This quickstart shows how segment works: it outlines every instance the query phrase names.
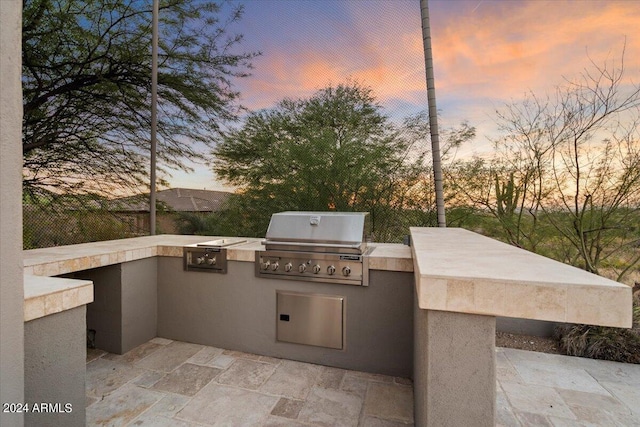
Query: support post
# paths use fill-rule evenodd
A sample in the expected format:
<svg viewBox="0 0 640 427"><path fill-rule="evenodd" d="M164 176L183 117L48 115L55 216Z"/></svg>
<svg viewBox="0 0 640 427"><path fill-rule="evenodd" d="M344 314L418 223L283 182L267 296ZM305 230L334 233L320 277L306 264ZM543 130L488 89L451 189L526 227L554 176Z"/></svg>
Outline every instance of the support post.
<svg viewBox="0 0 640 427"><path fill-rule="evenodd" d="M424 426L464 426L491 427L495 426L496 400L495 353L495 317L442 311L420 309L416 302L414 306L414 415L415 425Z"/></svg>
<svg viewBox="0 0 640 427"><path fill-rule="evenodd" d="M430 24L429 17L428 0L420 0L421 10L423 42L425 62L426 79L428 102L428 106L430 129L432 152L434 180L436 200L437 216L438 227L446 227L446 222L444 201L443 180L440 149L435 88L433 62L433 55L431 43Z"/></svg>
<svg viewBox="0 0 640 427"><path fill-rule="evenodd" d="M157 140L157 85L158 63L158 28L159 0L153 0L152 30L152 76L151 87L151 128L150 181L150 200L149 204L150 210L150 235L156 235L156 162Z"/></svg>

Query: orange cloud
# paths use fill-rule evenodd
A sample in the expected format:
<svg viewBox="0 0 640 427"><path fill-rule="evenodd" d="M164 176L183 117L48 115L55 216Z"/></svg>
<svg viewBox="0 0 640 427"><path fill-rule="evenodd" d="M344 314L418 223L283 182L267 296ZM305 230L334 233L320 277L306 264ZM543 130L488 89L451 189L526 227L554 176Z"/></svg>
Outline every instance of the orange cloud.
<svg viewBox="0 0 640 427"><path fill-rule="evenodd" d="M393 2L369 2L376 8L364 7L362 2L343 2L353 24L347 28L338 28L339 32L329 35L321 22L306 35L303 49L282 45L276 49L266 50L263 57L256 61L253 81L246 83L252 93L256 90L263 90L259 100L254 96L252 100L254 108L263 108L286 96L298 97L305 96L329 84L337 84L351 78L371 87L382 102L390 99L412 97L414 92L424 91L424 62L421 45L419 8L412 6L409 14L406 9L395 7ZM327 44L327 38L332 38L332 42ZM405 6L410 3L398 2Z"/></svg>
<svg viewBox="0 0 640 427"><path fill-rule="evenodd" d="M626 38L626 59L631 61L629 72L637 71L640 58L640 40L636 31L640 26L640 2L544 2L530 1L517 3L519 7L506 7L491 3L491 7L480 7L477 12L478 16L453 17L444 25L433 32L433 39L437 82L442 91L495 98L517 97L526 90L549 90L553 85L561 83L563 75L569 78L579 73L589 62L586 53L599 65L606 59L619 58Z"/></svg>
<svg viewBox="0 0 640 427"><path fill-rule="evenodd" d="M550 91L566 77L573 78L590 64L587 53L597 65L608 59L619 58L626 37L625 59L628 76L638 75L640 65L640 2L588 1L564 1L544 2L532 0L519 2L487 1L480 3L430 2L431 26L438 104L445 117L454 116L456 121L466 118L476 122L486 121L493 108L530 90L540 94ZM303 34L297 46L273 44L255 63L254 77L247 80L242 91L247 105L252 108L268 108L284 97L304 97L329 84L336 84L351 78L370 86L385 105L400 100L417 107L426 106L426 90L419 5L415 2L387 1L369 2L344 2L350 19L348 27L331 26L333 33L327 34L326 25L320 22Z"/></svg>

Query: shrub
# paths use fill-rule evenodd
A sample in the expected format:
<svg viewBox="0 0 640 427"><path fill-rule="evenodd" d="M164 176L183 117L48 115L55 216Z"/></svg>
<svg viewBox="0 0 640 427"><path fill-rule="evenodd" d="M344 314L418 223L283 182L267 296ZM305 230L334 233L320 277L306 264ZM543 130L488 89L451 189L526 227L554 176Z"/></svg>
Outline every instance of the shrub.
<svg viewBox="0 0 640 427"><path fill-rule="evenodd" d="M565 324L557 326L554 331L554 336L559 342L560 349L568 355L622 362L640 364L640 293L635 293L633 301L633 327L629 329L584 325Z"/></svg>

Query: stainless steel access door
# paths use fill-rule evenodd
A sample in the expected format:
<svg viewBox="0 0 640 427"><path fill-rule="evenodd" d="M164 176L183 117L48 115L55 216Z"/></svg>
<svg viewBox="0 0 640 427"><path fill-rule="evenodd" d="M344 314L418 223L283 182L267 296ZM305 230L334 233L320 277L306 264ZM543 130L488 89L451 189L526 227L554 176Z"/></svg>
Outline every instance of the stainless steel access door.
<svg viewBox="0 0 640 427"><path fill-rule="evenodd" d="M344 331L345 297L328 295L282 291L277 291L277 328L276 337L278 341L310 345L338 349L344 349Z"/></svg>

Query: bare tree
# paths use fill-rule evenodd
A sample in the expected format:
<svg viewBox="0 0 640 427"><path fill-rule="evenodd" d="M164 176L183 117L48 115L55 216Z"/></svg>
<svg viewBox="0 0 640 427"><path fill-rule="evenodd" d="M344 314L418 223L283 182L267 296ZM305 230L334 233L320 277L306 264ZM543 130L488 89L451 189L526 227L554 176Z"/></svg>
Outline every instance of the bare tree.
<svg viewBox="0 0 640 427"><path fill-rule="evenodd" d="M501 175L508 185L500 187L500 179L497 174L493 201L496 205L497 216L504 214L505 198L518 196L519 206L516 213L521 216L525 210L535 222L543 212L544 218L572 249L571 262L589 271L597 273L601 265L615 266L622 256L624 260L619 268L619 280L640 261L640 256L633 249L640 241L640 135L638 125L640 121L640 85L624 79L624 62L611 60L600 66L594 62L574 81L566 80L565 84L557 88L553 96L539 98L531 94L523 101L510 104L498 114L498 121L505 136L496 141L497 158L507 175ZM512 207L515 200L507 200Z"/></svg>

